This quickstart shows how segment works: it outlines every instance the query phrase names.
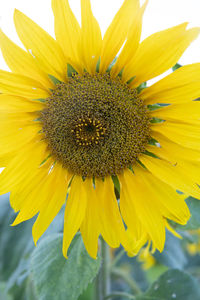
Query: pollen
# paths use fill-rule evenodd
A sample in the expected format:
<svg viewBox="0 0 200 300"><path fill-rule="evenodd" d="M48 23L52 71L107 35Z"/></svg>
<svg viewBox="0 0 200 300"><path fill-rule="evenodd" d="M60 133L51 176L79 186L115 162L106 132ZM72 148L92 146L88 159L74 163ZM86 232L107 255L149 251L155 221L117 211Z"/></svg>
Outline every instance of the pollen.
<svg viewBox="0 0 200 300"><path fill-rule="evenodd" d="M75 74L65 83L57 84L56 88L51 95L46 101L46 107L41 113L41 118L44 138L53 157L67 169L74 174L86 177L104 177L110 175L117 175L123 172L124 169L131 166L145 150L145 148L150 138L150 120L147 108L139 97L136 89L130 89L128 85L123 83L119 77L116 79L111 79L109 74L100 75L98 73L92 76L85 72L83 76Z"/></svg>

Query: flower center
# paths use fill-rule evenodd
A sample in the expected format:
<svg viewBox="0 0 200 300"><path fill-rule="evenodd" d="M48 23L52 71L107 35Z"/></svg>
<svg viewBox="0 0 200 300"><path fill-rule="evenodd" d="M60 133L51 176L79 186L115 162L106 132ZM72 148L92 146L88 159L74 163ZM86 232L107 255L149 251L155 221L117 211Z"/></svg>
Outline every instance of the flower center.
<svg viewBox="0 0 200 300"><path fill-rule="evenodd" d="M103 140L106 131L106 127L103 127L103 126L99 120L95 120L91 118L93 117L88 117L84 119L79 119L76 125L75 124L75 129L72 129L71 132L75 134L76 138L76 143L81 146L81 145L86 146L92 145L92 143L98 144L99 143L102 138Z"/></svg>
<svg viewBox="0 0 200 300"><path fill-rule="evenodd" d="M42 111L41 116L45 138L52 156L73 174L89 177L102 177L110 175L116 175L122 172L125 168L129 167L139 158L140 154L144 151L150 137L150 121L146 107L143 105L143 101L139 98L136 90L131 89L119 79L111 79L109 74L99 75L101 74L90 75L86 73L83 75L74 75L65 83L58 84L52 94L46 101L46 108Z"/></svg>

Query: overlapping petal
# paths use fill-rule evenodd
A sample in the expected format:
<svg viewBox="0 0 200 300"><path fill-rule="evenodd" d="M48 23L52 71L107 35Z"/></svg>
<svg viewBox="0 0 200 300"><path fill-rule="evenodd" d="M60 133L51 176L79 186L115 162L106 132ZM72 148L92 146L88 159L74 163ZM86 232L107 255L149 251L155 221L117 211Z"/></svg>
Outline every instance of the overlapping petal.
<svg viewBox="0 0 200 300"><path fill-rule="evenodd" d="M144 12L148 2L148 0L147 0L144 5L140 9L138 8L133 11L133 20L128 33L127 40L122 50L118 56L116 61L114 65L111 70L111 74L113 78L114 77L119 74L121 70L125 67L134 56L139 46L142 28L142 21Z"/></svg>
<svg viewBox="0 0 200 300"><path fill-rule="evenodd" d="M80 176L75 176L73 179L70 190L67 200L65 211L64 222L63 248L63 254L66 258L67 256L67 252L71 242L73 238L77 232L80 228L84 218L86 214L86 208L89 200L90 194L91 186L88 180L87 179L84 183ZM92 242L95 248L96 246L97 243L93 243L95 241L92 241ZM93 232L95 232L95 228L93 228ZM91 255L95 255L92 251ZM88 221L91 221L91 217L90 220ZM87 241L86 244L88 245Z"/></svg>
<svg viewBox="0 0 200 300"><path fill-rule="evenodd" d="M27 145L23 147L23 150L19 151L15 156L9 163L0 175L0 193L3 194L7 193L11 191L13 187L15 187L21 183L30 173L32 169L34 169L39 166L44 160L47 156L46 148L46 144L45 143L35 142L31 141Z"/></svg>
<svg viewBox="0 0 200 300"><path fill-rule="evenodd" d="M92 12L90 0L82 0L81 3L81 12L82 20L80 50L80 57L82 58L84 65L85 69L91 74L95 74L96 70L97 63L100 57L101 50L102 44L102 40L101 31L99 25Z"/></svg>
<svg viewBox="0 0 200 300"><path fill-rule="evenodd" d="M102 73L106 72L107 69L114 59L118 53L126 39L131 25L136 12L139 10L139 0L125 0L123 4L111 23L106 32L103 38L103 42L102 46L100 66L100 72Z"/></svg>
<svg viewBox="0 0 200 300"><path fill-rule="evenodd" d="M81 70L82 63L79 59L78 50L78 44L80 41L81 30L79 24L70 7L69 4L68 0L52 0L52 7L54 15L55 21L55 33L56 39L61 47L66 58L67 62L72 63L72 64L78 71Z"/></svg>
<svg viewBox="0 0 200 300"><path fill-rule="evenodd" d="M150 236L156 248L157 248L161 251L163 250L165 239L165 227L163 217L160 211L158 206L155 202L155 198L149 197L149 190L143 182L141 177L137 173L137 171L135 175L128 169L124 174L127 184L127 188L129 192L129 196L130 196L129 200L135 209L137 217L141 223L145 230ZM143 235L140 235L140 239L141 237ZM129 226L129 224L126 225ZM153 210L152 208L153 205ZM137 222L136 225L137 227Z"/></svg>
<svg viewBox="0 0 200 300"><path fill-rule="evenodd" d="M34 101L21 97L13 95L0 94L0 112L5 113L11 113L30 112L36 112L42 110L45 106L45 104L39 101Z"/></svg>
<svg viewBox="0 0 200 300"><path fill-rule="evenodd" d="M60 47L56 41L45 31L39 26L29 18L19 11L15 9L14 20L16 29L19 37L22 42L27 50L29 51L46 74L52 75L61 80L64 81L66 80L66 76L67 64L63 53Z"/></svg>
<svg viewBox="0 0 200 300"><path fill-rule="evenodd" d="M39 195L40 199L38 200L39 206L39 214L36 221L33 226L32 233L35 244L49 226L55 217L58 213L65 202L67 193L68 184L70 179L69 175L65 169L63 169L61 165L55 164L55 165L49 174L46 180L42 186Z"/></svg>
<svg viewBox="0 0 200 300"><path fill-rule="evenodd" d="M198 124L189 124L182 122L169 122L167 121L155 126L152 129L152 137L154 137L154 132L158 132L162 134L174 142L186 147L193 149L199 150L200 144L200 137L199 132L200 130Z"/></svg>
<svg viewBox="0 0 200 300"><path fill-rule="evenodd" d="M189 103L180 104L176 104L170 105L166 107L163 107L152 112L151 111L151 116L159 118L167 121L186 122L193 124L199 124L200 126L200 102L198 101L193 101Z"/></svg>
<svg viewBox="0 0 200 300"><path fill-rule="evenodd" d="M200 200L200 190L196 183L190 178L189 174L182 169L181 166L175 165L171 163L164 160L155 158L148 156L144 156L140 158L141 161L144 165L154 176L158 178L162 181L171 186L175 189L180 191L186 193L186 195L191 195L196 198Z"/></svg>
<svg viewBox="0 0 200 300"><path fill-rule="evenodd" d="M174 72L159 81L151 86L145 89L140 93L140 97L144 100L146 104L161 103L173 103L175 104L189 102L192 100L194 100L200 96L199 86L200 80L200 63L195 63L197 64L193 64L181 67Z"/></svg>
<svg viewBox="0 0 200 300"><path fill-rule="evenodd" d="M195 28L186 30L187 22L182 24L171 28L154 34L147 38L142 42L138 48L137 52L133 58L128 65L124 68L123 77L123 81L128 81L132 78L134 78L130 85L132 87L136 87L142 83L155 77L161 74L169 69L174 66L179 59L183 53L194 39L196 39L199 34L200 30L199 28Z"/></svg>
<svg viewBox="0 0 200 300"><path fill-rule="evenodd" d="M47 98L50 94L50 90L49 92L42 84L35 80L31 78L21 75L1 70L0 71L0 79L1 77L0 86L0 92L6 94L20 96L28 98L33 99Z"/></svg>
<svg viewBox="0 0 200 300"><path fill-rule="evenodd" d="M30 77L41 83L47 88L52 88L53 84L52 83L48 77L48 75L43 72L39 67L33 57L14 43L3 33L1 29L0 30L0 47L4 58L7 64L12 71L19 74Z"/></svg>

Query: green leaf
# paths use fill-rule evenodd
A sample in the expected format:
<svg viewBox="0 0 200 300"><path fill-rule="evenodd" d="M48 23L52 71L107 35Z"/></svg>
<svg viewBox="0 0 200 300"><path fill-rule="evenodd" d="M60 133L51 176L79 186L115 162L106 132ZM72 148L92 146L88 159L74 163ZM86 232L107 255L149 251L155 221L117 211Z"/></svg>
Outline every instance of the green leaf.
<svg viewBox="0 0 200 300"><path fill-rule="evenodd" d="M29 275L29 278L27 279L25 291L26 300L38 300L38 299L35 294L34 286L33 285L33 281L31 277Z"/></svg>
<svg viewBox="0 0 200 300"><path fill-rule="evenodd" d="M173 71L175 71L181 67L183 66L178 63L176 63L172 68Z"/></svg>
<svg viewBox="0 0 200 300"><path fill-rule="evenodd" d="M55 234L44 239L34 251L31 260L31 275L38 299L43 300L56 300L54 299L64 300L68 299L72 300L76 300L82 292L86 289L88 285L95 277L100 267L100 257L96 260L92 259L87 253L85 249L80 235L76 235L70 247L68 254L69 258L65 259L62 254L62 234Z"/></svg>
<svg viewBox="0 0 200 300"><path fill-rule="evenodd" d="M175 227L176 229L185 230L191 230L200 228L200 200L196 199L192 197L188 197L186 200L186 202L189 208L191 215L191 216L187 224L183 226L183 225L176 224Z"/></svg>
<svg viewBox="0 0 200 300"><path fill-rule="evenodd" d="M168 231L166 234L166 241L164 250L161 254L158 250L154 255L154 256L158 262L168 267L170 267L176 269L183 269L187 262L186 256L181 246L181 240L176 237L170 233Z"/></svg>
<svg viewBox="0 0 200 300"><path fill-rule="evenodd" d="M13 300L12 296L7 292L6 287L6 283L2 282L0 282L0 300Z"/></svg>
<svg viewBox="0 0 200 300"><path fill-rule="evenodd" d="M167 271L168 269L167 267L161 264L156 263L156 264L149 269L145 272L148 282L151 284L160 277L163 273Z"/></svg>
<svg viewBox="0 0 200 300"><path fill-rule="evenodd" d="M78 299L79 300L94 300L95 287L95 283L93 282L94 283L90 283L87 288L83 293Z"/></svg>
<svg viewBox="0 0 200 300"><path fill-rule="evenodd" d="M32 228L33 220L17 225L19 226L11 227L10 225L14 221L15 215L13 211L10 207L9 203L8 194L0 198L1 203L0 222L0 280L7 281L16 269L18 279L19 281L23 279L20 276L21 274L23 278L25 270L25 266L27 259L28 254L31 252L34 247L34 244L32 240L32 232L31 234ZM12 284L8 287L10 288Z"/></svg>
<svg viewBox="0 0 200 300"><path fill-rule="evenodd" d="M200 289L196 279L186 273L179 270L173 269L166 272L162 275L159 278L149 289L144 295L136 297L137 300L151 299L152 300L199 300L200 298Z"/></svg>

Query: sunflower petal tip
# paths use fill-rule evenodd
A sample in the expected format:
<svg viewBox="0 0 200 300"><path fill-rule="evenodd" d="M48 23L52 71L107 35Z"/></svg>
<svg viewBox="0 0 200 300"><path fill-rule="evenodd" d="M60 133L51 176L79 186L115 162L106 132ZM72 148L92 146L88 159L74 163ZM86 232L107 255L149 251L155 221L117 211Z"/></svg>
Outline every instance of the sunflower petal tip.
<svg viewBox="0 0 200 300"><path fill-rule="evenodd" d="M198 37L199 33L200 35L200 27L197 27L193 28L193 29Z"/></svg>
<svg viewBox="0 0 200 300"><path fill-rule="evenodd" d="M13 227L16 226L22 222L22 220L19 216L19 213L15 219L12 224L9 225Z"/></svg>
<svg viewBox="0 0 200 300"><path fill-rule="evenodd" d="M65 259L69 259L68 258L67 254L63 252L63 255Z"/></svg>
<svg viewBox="0 0 200 300"><path fill-rule="evenodd" d="M68 249L65 249L67 248L63 246L62 252L65 259L68 259L68 254L67 256Z"/></svg>
<svg viewBox="0 0 200 300"><path fill-rule="evenodd" d="M14 15L22 13L17 9L15 7L14 11Z"/></svg>
<svg viewBox="0 0 200 300"><path fill-rule="evenodd" d="M36 236L35 238L33 234L33 241L36 248L37 244L37 241Z"/></svg>

